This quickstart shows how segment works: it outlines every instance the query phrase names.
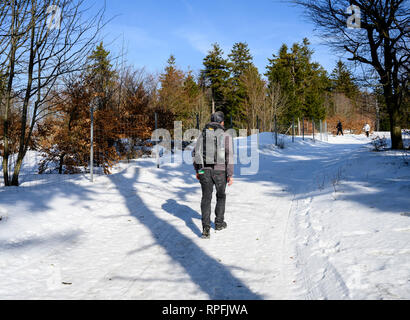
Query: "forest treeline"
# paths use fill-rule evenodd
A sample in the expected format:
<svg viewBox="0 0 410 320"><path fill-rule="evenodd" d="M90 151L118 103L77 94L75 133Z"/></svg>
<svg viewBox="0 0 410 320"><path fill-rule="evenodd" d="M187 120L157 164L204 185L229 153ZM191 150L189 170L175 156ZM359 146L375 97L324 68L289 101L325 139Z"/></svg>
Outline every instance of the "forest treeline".
<svg viewBox="0 0 410 320"><path fill-rule="evenodd" d="M158 77L132 66L115 65L109 51L101 42L88 57L85 70L65 76L62 82L52 88L44 113L38 120L31 136L30 146L43 154L44 158L40 165L40 173L47 172L51 167L61 173L72 173L88 164L90 145L90 106L94 107L95 160L107 173L112 165L124 155L119 149L126 150L128 146L121 146L121 141L133 139L133 145L141 143L150 138L155 124L155 112L158 116L158 127L172 130L174 121L182 121L185 129L195 128L198 114L201 128L207 123L213 110L222 110L226 115L226 126L237 128L253 129L258 127L256 119L260 119L259 128L263 131L272 131L275 116L283 128L287 128L293 119L341 119L346 127L359 132L365 122L376 123L376 95L361 91L347 66L340 60L330 76L321 65L312 61L312 49L307 38L300 43L294 43L290 49L285 45L269 60L264 75L254 65L250 50L246 43L236 43L226 59L219 45L214 44L203 62L203 69L196 75L191 71L181 70L177 65L176 58L171 55L163 71ZM23 101L16 97L10 110L10 154L18 153L19 140L21 128L19 118ZM126 153L126 157L137 157L138 153Z"/></svg>
<svg viewBox="0 0 410 320"><path fill-rule="evenodd" d="M58 30L47 30L47 9L52 0L45 0L37 8L31 0L14 1L0 6L1 34L9 36L0 36L0 148L5 185L17 185L23 159L29 150L36 150L44 157L39 166L40 172L74 173L88 165L90 153L90 127L92 110L94 123L94 162L107 173L117 160L141 157L141 148L155 130L155 113L158 117L158 127L171 130L175 121L182 121L185 129L196 128L198 119L201 128L205 125L214 111L223 111L226 116L226 126L238 129L273 131L273 118L284 131L295 121L303 119L328 120L330 130L334 129L338 120L342 120L346 128L358 134L366 121L379 130L390 130L386 106L377 86L364 87L343 61L335 61L335 69L330 74L318 62L312 61L314 52L308 38L293 44L283 44L267 61L266 70L260 70L255 66L250 48L246 42L235 43L230 52L225 53L217 43L213 44L203 61L201 71L181 70L176 56L171 55L160 75L151 74L144 69L120 63L101 42L96 40L103 14L99 13L87 23L80 22L80 4L71 0L63 0L61 4L65 13L65 24ZM403 127L409 124L408 97L400 120Z"/></svg>

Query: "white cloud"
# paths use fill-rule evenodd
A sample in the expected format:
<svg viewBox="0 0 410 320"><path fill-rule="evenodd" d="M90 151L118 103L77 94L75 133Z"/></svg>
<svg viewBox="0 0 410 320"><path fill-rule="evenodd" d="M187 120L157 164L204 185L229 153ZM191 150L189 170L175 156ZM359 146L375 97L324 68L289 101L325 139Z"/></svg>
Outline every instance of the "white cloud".
<svg viewBox="0 0 410 320"><path fill-rule="evenodd" d="M160 40L151 35L146 31L140 27L123 25L116 25L110 33L112 34L115 33L115 36L120 36L125 35L125 39L128 41L128 45L133 47L144 48L160 47L164 42Z"/></svg>
<svg viewBox="0 0 410 320"><path fill-rule="evenodd" d="M188 31L189 32L179 31L178 35L188 41L189 44L195 49L205 55L207 55L210 49L213 42L212 40L211 40L205 35L201 33Z"/></svg>

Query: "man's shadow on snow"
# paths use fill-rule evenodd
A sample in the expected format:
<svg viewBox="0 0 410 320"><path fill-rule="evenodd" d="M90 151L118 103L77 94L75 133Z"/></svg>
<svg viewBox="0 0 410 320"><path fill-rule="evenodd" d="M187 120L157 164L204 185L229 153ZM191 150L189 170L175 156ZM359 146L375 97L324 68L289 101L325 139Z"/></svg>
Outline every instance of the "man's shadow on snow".
<svg viewBox="0 0 410 320"><path fill-rule="evenodd" d="M194 222L194 220L202 220L201 215L189 207L184 205L179 204L178 202L173 199L169 199L166 203L162 205L162 209L165 211L182 220L185 221L186 226L191 229L193 233L200 237L202 234L201 230L197 226Z"/></svg>

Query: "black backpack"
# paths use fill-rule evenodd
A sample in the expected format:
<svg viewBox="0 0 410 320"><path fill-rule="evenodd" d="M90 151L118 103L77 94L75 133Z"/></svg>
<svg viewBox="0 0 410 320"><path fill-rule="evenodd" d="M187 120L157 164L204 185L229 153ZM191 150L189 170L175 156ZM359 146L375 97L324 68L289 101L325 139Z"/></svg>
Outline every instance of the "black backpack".
<svg viewBox="0 0 410 320"><path fill-rule="evenodd" d="M205 167L213 167L217 164L225 164L225 132L223 126L217 126L213 124L208 124L204 129L202 133L200 145L199 143L198 147L202 149L197 150L197 155L200 155L200 159L197 159L196 163L201 164Z"/></svg>

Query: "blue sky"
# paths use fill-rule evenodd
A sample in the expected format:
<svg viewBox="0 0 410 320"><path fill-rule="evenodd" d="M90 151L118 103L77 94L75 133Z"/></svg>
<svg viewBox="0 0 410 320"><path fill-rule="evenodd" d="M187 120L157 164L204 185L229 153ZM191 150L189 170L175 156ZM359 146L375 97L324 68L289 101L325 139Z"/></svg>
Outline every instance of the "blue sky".
<svg viewBox="0 0 410 320"><path fill-rule="evenodd" d="M147 0L106 0L106 18L113 18L104 31L104 41L113 54L121 52L122 42L125 46L127 62L137 67L145 67L148 72L158 72L162 71L170 54L174 54L177 60L177 65L185 70L189 68L195 72L201 70L203 59L214 42L218 42L227 55L235 42L247 42L254 58L254 63L263 74L270 57L275 53L284 42L290 45L296 42L300 42L305 36L310 39L315 50L314 60L321 63L329 72L333 69L338 57L325 46L321 44L322 40L314 35L313 26L302 17L301 10L284 1L264 0ZM97 1L96 6L101 6L101 2Z"/></svg>

